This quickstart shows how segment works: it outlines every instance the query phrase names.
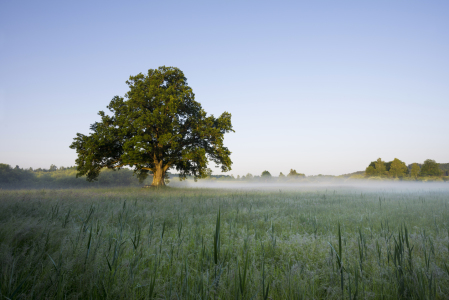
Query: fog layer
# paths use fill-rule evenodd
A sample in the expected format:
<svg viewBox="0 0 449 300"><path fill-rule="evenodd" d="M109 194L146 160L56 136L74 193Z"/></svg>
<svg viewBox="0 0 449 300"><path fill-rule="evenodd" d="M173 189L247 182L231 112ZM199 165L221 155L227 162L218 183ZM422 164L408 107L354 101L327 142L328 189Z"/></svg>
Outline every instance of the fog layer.
<svg viewBox="0 0 449 300"><path fill-rule="evenodd" d="M435 190L436 191L445 191L449 192L449 182L422 182L418 181L414 182L392 181L384 181L364 180L360 179L354 180L341 180L304 182L288 182L284 183L280 182L248 182L246 181L235 182L200 180L196 182L192 180L179 181L174 179L170 182L170 186L175 187L200 188L223 189L256 190L309 190L313 189L318 190L322 190L331 189L335 190L339 189L370 190L380 190L401 192L411 192Z"/></svg>

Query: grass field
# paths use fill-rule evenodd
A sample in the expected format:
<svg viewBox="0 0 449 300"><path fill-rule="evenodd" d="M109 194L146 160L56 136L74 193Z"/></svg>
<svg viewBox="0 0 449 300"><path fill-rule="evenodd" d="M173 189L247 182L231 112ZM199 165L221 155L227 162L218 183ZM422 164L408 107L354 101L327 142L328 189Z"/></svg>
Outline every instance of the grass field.
<svg viewBox="0 0 449 300"><path fill-rule="evenodd" d="M407 189L319 186L297 189L274 188L263 190L203 189L169 188L160 190L135 188L0 191L0 299L350 299L449 299L449 189L422 184L417 189Z"/></svg>

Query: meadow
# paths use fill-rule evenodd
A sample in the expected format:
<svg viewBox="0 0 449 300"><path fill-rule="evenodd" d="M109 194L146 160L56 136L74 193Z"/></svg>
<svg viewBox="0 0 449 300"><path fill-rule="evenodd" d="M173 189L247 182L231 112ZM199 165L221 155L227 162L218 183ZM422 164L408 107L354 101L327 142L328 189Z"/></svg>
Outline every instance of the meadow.
<svg viewBox="0 0 449 300"><path fill-rule="evenodd" d="M237 189L185 188L145 189L137 188L107 188L44 190L0 190L0 299L357 299L449 299L449 207L449 187L422 182L418 186L395 188L388 186L332 186L274 187L263 189L252 187Z"/></svg>

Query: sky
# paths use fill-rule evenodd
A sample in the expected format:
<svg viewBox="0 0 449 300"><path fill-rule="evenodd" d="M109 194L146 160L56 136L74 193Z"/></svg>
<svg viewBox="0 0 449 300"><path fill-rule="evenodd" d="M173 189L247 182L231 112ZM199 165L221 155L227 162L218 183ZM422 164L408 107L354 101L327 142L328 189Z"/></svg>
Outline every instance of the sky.
<svg viewBox="0 0 449 300"><path fill-rule="evenodd" d="M129 77L164 65L177 67L183 71L198 101L207 113L217 116L226 111L231 113L235 133L225 134L225 145L231 150L232 170L225 174L242 175L249 173L256 175L267 169L274 176L294 169L307 175L327 174L336 175L364 170L370 162L379 158L389 161L397 157L408 164L433 159L441 163L449 163L449 1L122 1L0 1L0 162L24 168L48 168L52 164L59 166L75 165L76 151L68 148L77 132L89 135L89 125L99 120L98 111L104 110L115 95L124 96L128 88L125 82ZM218 168L213 174L221 174Z"/></svg>

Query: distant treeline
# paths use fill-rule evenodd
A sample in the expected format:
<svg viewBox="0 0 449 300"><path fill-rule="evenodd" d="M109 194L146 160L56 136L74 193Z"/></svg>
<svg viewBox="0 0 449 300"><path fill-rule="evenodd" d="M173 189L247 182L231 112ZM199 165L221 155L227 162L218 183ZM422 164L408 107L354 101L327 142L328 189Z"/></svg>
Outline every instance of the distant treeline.
<svg viewBox="0 0 449 300"><path fill-rule="evenodd" d="M447 180L447 176L449 175L449 163L441 164L437 163L433 160L429 159L425 160L423 164L418 163L414 163L407 165L402 161L396 158L393 161L385 162L380 158L375 161L371 162L365 171L364 177L373 179L378 178L387 178L419 180Z"/></svg>
<svg viewBox="0 0 449 300"><path fill-rule="evenodd" d="M270 172L265 170L259 175L254 175L250 173L243 176L223 175L212 175L212 170L208 170L208 176L203 180L214 181L266 182L304 182L339 181L349 179L387 180L392 179L427 181L449 181L449 163L439 164L432 160L428 159L423 164L415 163L407 165L399 159L395 159L389 162L385 162L379 159L370 163L366 170L338 176L326 175L307 176L292 169L286 176L281 172L277 177L272 176ZM137 177L133 175L133 171L125 168L118 170L111 170L105 169L101 172L97 181L91 182L86 181L85 177L76 178L76 167L58 167L52 164L49 169L24 169L17 166L13 168L9 165L0 163L0 188L7 189L76 188L128 186L136 187L150 185L152 181L151 174L144 182L140 183ZM177 174L169 174L167 182L171 181L175 187L179 183ZM194 177L188 176L187 179L191 180Z"/></svg>
<svg viewBox="0 0 449 300"><path fill-rule="evenodd" d="M277 176L272 176L270 172L266 170L259 175L254 175L248 172L246 175L234 177L233 175L211 175L210 169L209 176L204 180L215 181L231 181L250 182L254 183L261 182L270 182L287 183L300 182L304 183L308 182L327 181L336 181L349 178L345 175L340 176L326 175L319 174L319 175L306 176L304 173L300 173L293 169L291 169L289 173L285 176L282 172Z"/></svg>
<svg viewBox="0 0 449 300"><path fill-rule="evenodd" d="M76 167L58 167L52 164L49 169L31 169L24 169L17 166L13 168L9 165L0 163L0 188L7 189L16 189L71 188L105 187L122 186L133 186L137 187L150 185L152 181L151 175L141 184L137 177L133 175L133 171L125 168L118 170L114 170L104 169L100 174L97 181L91 182L86 181L85 177L76 178ZM310 182L326 180L335 180L341 177L325 175L308 176L293 169L286 175L281 172L278 177L273 177L269 171L265 171L258 175L253 175L249 173L243 176L223 175L212 175L212 170L208 169L208 177L202 180L215 181L223 181L266 182ZM167 183L171 181L174 186L182 186L183 182L179 182L177 174L169 174ZM187 180L193 180L193 176L187 176Z"/></svg>
<svg viewBox="0 0 449 300"><path fill-rule="evenodd" d="M75 188L98 187L127 186L141 186L144 184L151 184L152 177L147 178L144 183L140 183L136 176L133 176L133 171L128 169L123 169L116 171L106 169L102 171L97 181L93 182L88 182L85 177L76 178L76 167L58 167L51 165L49 169L23 169L18 166L13 168L9 165L0 163L0 188L8 189L29 188Z"/></svg>
<svg viewBox="0 0 449 300"><path fill-rule="evenodd" d="M254 175L248 172L246 175L234 177L233 175L212 175L212 171L208 168L208 177L205 179L212 180L230 180L253 181L264 181L273 179L273 178L270 172L265 170L259 175ZM293 180L307 177L303 173L299 173L295 170L291 169L289 173L285 176L281 171L278 178L280 180Z"/></svg>

